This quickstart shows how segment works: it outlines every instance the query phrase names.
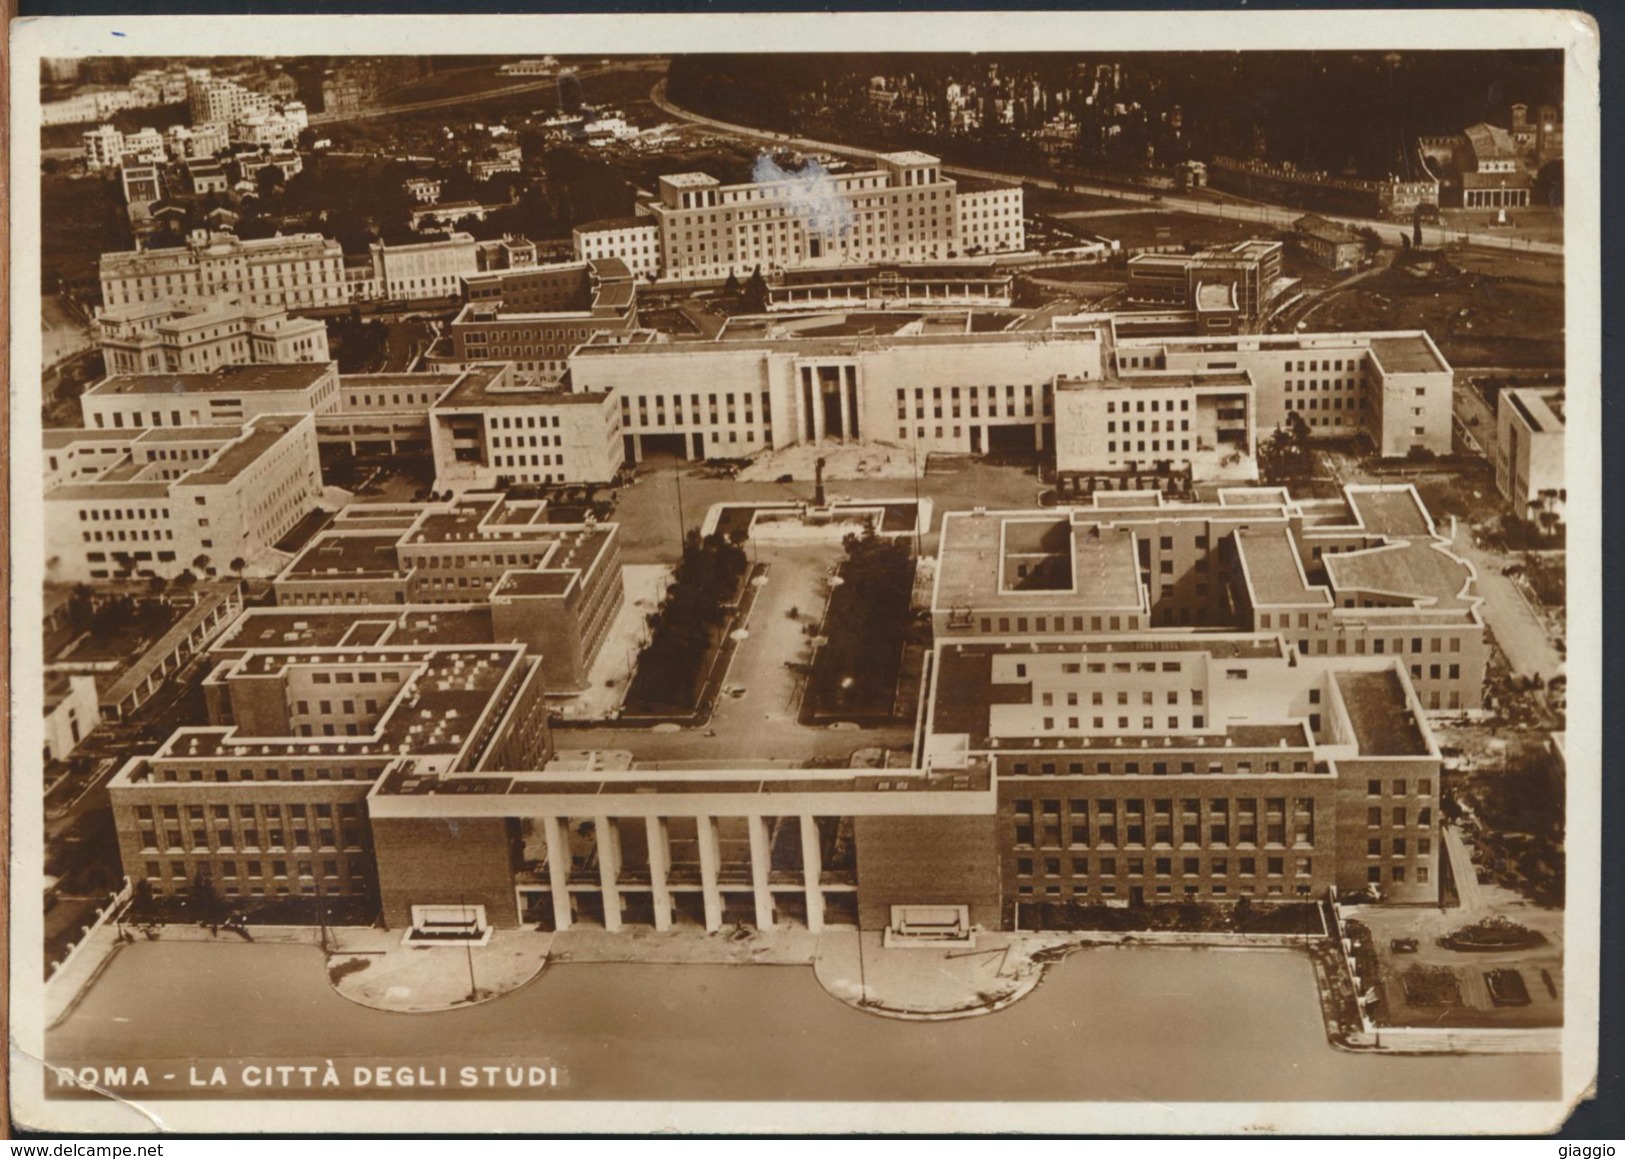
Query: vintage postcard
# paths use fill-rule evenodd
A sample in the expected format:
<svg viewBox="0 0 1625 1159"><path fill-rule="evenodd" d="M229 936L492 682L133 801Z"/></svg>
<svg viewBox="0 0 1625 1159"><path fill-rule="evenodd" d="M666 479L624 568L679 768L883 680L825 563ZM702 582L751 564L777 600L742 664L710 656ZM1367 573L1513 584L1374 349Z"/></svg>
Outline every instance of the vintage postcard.
<svg viewBox="0 0 1625 1159"><path fill-rule="evenodd" d="M1536 1132L1555 1128L1595 1075L1600 761L1598 58L1593 24L1565 12L1221 13L20 20L12 30L13 1117L20 1126L74 1131L583 1131Z"/></svg>

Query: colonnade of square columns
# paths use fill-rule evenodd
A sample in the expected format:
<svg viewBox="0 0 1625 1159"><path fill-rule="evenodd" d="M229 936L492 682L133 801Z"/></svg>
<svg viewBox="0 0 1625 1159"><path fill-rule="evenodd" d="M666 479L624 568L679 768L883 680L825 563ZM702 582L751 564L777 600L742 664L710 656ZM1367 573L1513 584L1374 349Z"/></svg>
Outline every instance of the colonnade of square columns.
<svg viewBox="0 0 1625 1159"><path fill-rule="evenodd" d="M605 930L620 930L623 918L621 835L616 817L593 817ZM657 816L643 817L648 847L649 891L652 899L654 927L659 930L671 929L674 909L671 852L667 818ZM573 922L570 881L572 858L565 818L549 816L541 818L555 929L568 930ZM700 868L700 888L706 929L715 931L724 925L723 869L720 840L716 816L695 817ZM823 871L820 834L815 816L801 815L793 819L798 824L802 859L800 889L789 891L805 895L807 929L818 933L824 926ZM756 927L766 929L774 925L774 890L770 882L771 844L766 817L746 817L750 860L750 887Z"/></svg>

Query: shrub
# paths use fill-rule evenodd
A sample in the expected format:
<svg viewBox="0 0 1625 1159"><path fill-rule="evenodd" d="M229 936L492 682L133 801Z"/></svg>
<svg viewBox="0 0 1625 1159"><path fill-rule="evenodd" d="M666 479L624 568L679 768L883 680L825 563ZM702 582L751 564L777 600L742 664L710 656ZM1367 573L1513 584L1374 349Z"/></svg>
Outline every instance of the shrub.
<svg viewBox="0 0 1625 1159"><path fill-rule="evenodd" d="M1445 966L1427 966L1417 963L1408 968L1402 976L1402 982L1408 1003L1413 1006L1454 1006L1462 1003L1459 981L1454 970Z"/></svg>
<svg viewBox="0 0 1625 1159"><path fill-rule="evenodd" d="M1460 951L1487 951L1526 948L1544 944L1547 940L1544 934L1526 927L1499 914L1461 928L1446 936L1438 939L1438 944L1447 948Z"/></svg>

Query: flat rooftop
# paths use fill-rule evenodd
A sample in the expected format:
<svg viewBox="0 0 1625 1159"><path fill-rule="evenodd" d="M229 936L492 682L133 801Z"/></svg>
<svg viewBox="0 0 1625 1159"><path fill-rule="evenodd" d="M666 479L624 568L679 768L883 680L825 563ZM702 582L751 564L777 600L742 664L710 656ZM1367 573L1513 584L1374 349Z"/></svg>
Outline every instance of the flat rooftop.
<svg viewBox="0 0 1625 1159"><path fill-rule="evenodd" d="M624 216L599 219L574 226L575 232L588 233L621 230L646 226L652 228L656 227L657 221L651 217Z"/></svg>
<svg viewBox="0 0 1625 1159"><path fill-rule="evenodd" d="M1503 393L1507 396L1509 403L1533 432L1563 433L1565 429L1565 393L1563 387L1549 388L1504 388Z"/></svg>
<svg viewBox="0 0 1625 1159"><path fill-rule="evenodd" d="M1066 514L970 515L955 513L944 516L934 607L943 611L958 607L1004 611L1047 610L1058 608L1138 610L1141 602L1140 577L1132 532L1071 521Z"/></svg>
<svg viewBox="0 0 1625 1159"><path fill-rule="evenodd" d="M398 575L397 550L401 535L382 533L339 533L329 530L318 536L289 566L282 576L288 579L317 578L338 575L384 577Z"/></svg>
<svg viewBox="0 0 1625 1159"><path fill-rule="evenodd" d="M1286 527L1259 529L1245 528L1235 531L1236 543L1255 606L1264 607L1283 605L1298 607L1308 604L1331 605L1331 595L1325 588L1308 583L1296 545Z"/></svg>
<svg viewBox="0 0 1625 1159"><path fill-rule="evenodd" d="M470 369L437 402L437 407L482 407L501 406L522 407L588 405L601 405L609 395L603 392L578 392L560 389L512 388L505 389L494 386L502 371L501 366L482 365Z"/></svg>
<svg viewBox="0 0 1625 1159"><path fill-rule="evenodd" d="M1471 609L1481 601L1472 591L1476 575L1469 563L1450 554L1446 546L1435 542L1407 540L1359 551L1330 553L1322 557L1332 588L1340 594L1355 591L1388 594L1416 607L1447 611Z"/></svg>
<svg viewBox="0 0 1625 1159"><path fill-rule="evenodd" d="M228 365L206 374L182 374L166 373L113 375L85 391L91 396L290 392L310 389L330 372L331 363L288 363L281 364Z"/></svg>
<svg viewBox="0 0 1625 1159"><path fill-rule="evenodd" d="M1033 704L1030 683L995 683L992 663L999 658L1076 657L1089 661L1107 657L1125 662L1149 655L1206 655L1214 660L1260 660L1283 657L1279 638L1260 636L1105 637L1041 644L1005 640L938 645L931 687L931 734L940 736L966 734L975 749L988 748L993 704ZM1086 748L1121 745L1110 736L1091 735L1063 739L1070 746ZM1037 738L999 738L999 749L1037 748ZM1182 740L1190 748L1224 741L1224 733L1204 734ZM1300 724L1284 730L1292 744L1306 744ZM1142 734L1120 741L1127 749L1140 746ZM1281 729L1270 725L1269 744L1279 744ZM1046 735L1042 742L1052 747L1057 738ZM1162 747L1163 735L1154 735L1155 744Z"/></svg>
<svg viewBox="0 0 1625 1159"><path fill-rule="evenodd" d="M1361 754L1365 756L1407 756L1426 755L1429 750L1428 740L1407 702L1401 681L1394 671L1387 669L1378 671L1338 671L1334 675Z"/></svg>
<svg viewBox="0 0 1625 1159"><path fill-rule="evenodd" d="M207 465L182 477L179 482L188 485L215 485L230 482L260 458L271 451L302 419L295 417L270 416L257 418L241 439L228 445Z"/></svg>
<svg viewBox="0 0 1625 1159"><path fill-rule="evenodd" d="M637 769L611 776L602 771L573 768L550 769L514 775L493 774L436 776L406 766L392 770L377 788L380 794L410 796L433 795L559 795L608 798L625 795L644 797L651 794L697 795L784 794L796 796L827 793L888 792L986 793L991 787L991 768L983 761L969 766L928 773L917 770L815 770L811 769L751 770L740 774L724 769L688 769L668 771Z"/></svg>
<svg viewBox="0 0 1625 1159"><path fill-rule="evenodd" d="M917 150L905 150L881 154L877 155L878 160L902 166L919 165L940 165L940 158Z"/></svg>
<svg viewBox="0 0 1625 1159"><path fill-rule="evenodd" d="M688 355L709 356L720 352L733 353L754 351L802 356L850 356L861 347L865 352L901 347L950 349L969 346L1009 346L1058 345L1103 341L1104 325L1095 330L996 332L961 334L884 335L841 338L752 338L742 341L731 341L726 338L633 345L596 336L577 348L574 356L623 357Z"/></svg>
<svg viewBox="0 0 1625 1159"><path fill-rule="evenodd" d="M506 573L493 591L491 596L563 596L578 576L575 572L558 571L511 571Z"/></svg>
<svg viewBox="0 0 1625 1159"><path fill-rule="evenodd" d="M1431 344L1422 335L1391 335L1370 338L1369 348L1387 374L1397 374L1447 372L1450 368L1437 354Z"/></svg>
<svg viewBox="0 0 1625 1159"><path fill-rule="evenodd" d="M242 427L218 425L203 425L182 427L151 427L141 430L134 441L143 444L164 443L224 442L238 438L242 433Z"/></svg>
<svg viewBox="0 0 1625 1159"><path fill-rule="evenodd" d="M1398 537L1425 538L1434 535L1432 520L1416 491L1408 485L1400 487L1349 488L1346 492L1348 501L1363 527L1376 534Z"/></svg>
<svg viewBox="0 0 1625 1159"><path fill-rule="evenodd" d="M419 606L365 605L336 608L252 608L245 611L210 650L216 654L280 648L309 649L351 647L457 645L477 645L493 643L489 608L485 604Z"/></svg>

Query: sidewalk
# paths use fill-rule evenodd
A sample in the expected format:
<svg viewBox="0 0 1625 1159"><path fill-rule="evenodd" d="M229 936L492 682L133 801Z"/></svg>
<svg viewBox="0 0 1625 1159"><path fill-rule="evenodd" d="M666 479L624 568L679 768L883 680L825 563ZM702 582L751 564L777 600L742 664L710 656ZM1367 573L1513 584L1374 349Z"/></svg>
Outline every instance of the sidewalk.
<svg viewBox="0 0 1625 1159"><path fill-rule="evenodd" d="M827 930L820 939L814 969L819 983L832 997L865 1012L906 1020L931 1021L970 1017L995 1012L1027 996L1042 978L1043 963L1034 959L1034 951L1047 948L1034 936L1000 933L979 935L973 948L957 945L885 949L881 931Z"/></svg>
<svg viewBox="0 0 1625 1159"><path fill-rule="evenodd" d="M341 951L329 953L327 965L329 980L342 996L361 1005L394 1013L424 1013L448 1010L501 997L529 983L545 969L554 934L523 930L495 930L486 946L455 944L428 946L403 944L403 930L344 930L339 940Z"/></svg>

